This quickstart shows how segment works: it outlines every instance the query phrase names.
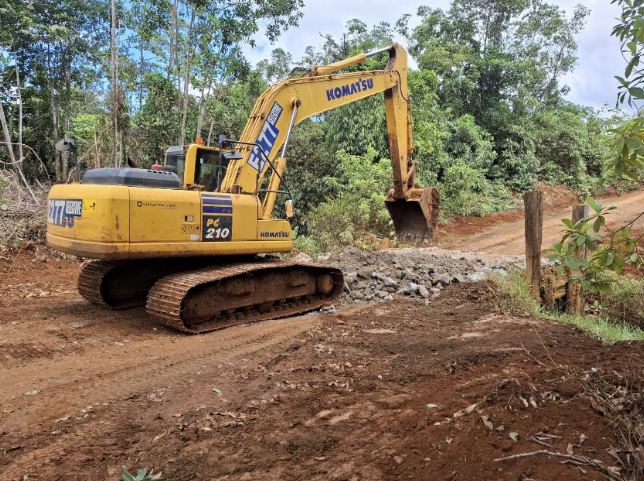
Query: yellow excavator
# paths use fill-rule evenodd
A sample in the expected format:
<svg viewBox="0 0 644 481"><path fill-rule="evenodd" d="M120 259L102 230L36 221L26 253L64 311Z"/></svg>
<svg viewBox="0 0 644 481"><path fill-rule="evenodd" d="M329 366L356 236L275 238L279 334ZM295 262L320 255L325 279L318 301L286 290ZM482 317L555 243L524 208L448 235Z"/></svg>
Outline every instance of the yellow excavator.
<svg viewBox="0 0 644 481"><path fill-rule="evenodd" d="M143 305L151 317L163 324L183 332L200 333L232 325L291 315L315 309L341 295L344 283L341 271L332 267L277 259L259 254L282 253L292 250L293 236L289 220L272 217L278 194L290 194L283 178L289 139L293 127L306 118L381 92L384 96L390 152L393 169L393 186L385 199L397 236L408 242L431 242L439 208L439 194L435 188L420 188L414 180L418 162L412 159L413 149L407 71L407 52L396 44L369 54L362 53L331 65L312 67L296 78L288 78L267 89L256 103L239 141L221 138L217 146L205 146L202 142L168 149L164 166L150 169L128 168L104 168L87 170L79 183L53 186L49 194L47 242L59 251L96 260L85 265L79 274L78 289L84 298L96 304L119 309ZM384 52L390 54L385 70L342 73L337 72ZM287 217L292 217L293 204L286 200Z"/></svg>

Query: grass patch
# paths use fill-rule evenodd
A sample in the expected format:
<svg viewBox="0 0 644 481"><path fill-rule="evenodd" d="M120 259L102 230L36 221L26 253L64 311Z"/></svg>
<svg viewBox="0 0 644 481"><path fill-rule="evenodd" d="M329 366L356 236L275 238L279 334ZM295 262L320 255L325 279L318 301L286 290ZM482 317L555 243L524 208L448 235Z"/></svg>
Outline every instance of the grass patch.
<svg viewBox="0 0 644 481"><path fill-rule="evenodd" d="M644 282L635 280L628 280L620 281L621 289L616 292L611 301L617 307L605 308L603 316L577 316L564 313L553 313L539 306L529 293L529 285L525 277L525 271L520 269L514 269L505 276L495 275L490 277L493 286L495 303L502 312L516 316L542 318L568 324L573 324L591 336L607 343L613 343L621 341L631 341L644 340L644 330L637 326L625 321L623 315L614 318L609 316L625 312L624 303L629 302L627 304L644 302L642 298L634 295L640 288L644 289ZM608 302L608 296L602 299L602 305Z"/></svg>
<svg viewBox="0 0 644 481"><path fill-rule="evenodd" d="M502 311L509 314L524 317L541 317L541 310L539 305L530 294L529 287L524 270L516 269L511 269L506 276L495 274L490 277L494 289L494 299L497 306Z"/></svg>
<svg viewBox="0 0 644 481"><path fill-rule="evenodd" d="M544 311L540 317L568 324L573 324L587 333L592 337L599 339L610 344L621 341L637 341L644 340L644 330L626 323L611 320L604 317L586 316L576 316L564 313L553 313Z"/></svg>
<svg viewBox="0 0 644 481"><path fill-rule="evenodd" d="M644 280L635 278L627 275L617 277L614 283L612 283L612 293L608 294L602 294L599 300L602 314L611 320L623 322L638 327L644 327Z"/></svg>

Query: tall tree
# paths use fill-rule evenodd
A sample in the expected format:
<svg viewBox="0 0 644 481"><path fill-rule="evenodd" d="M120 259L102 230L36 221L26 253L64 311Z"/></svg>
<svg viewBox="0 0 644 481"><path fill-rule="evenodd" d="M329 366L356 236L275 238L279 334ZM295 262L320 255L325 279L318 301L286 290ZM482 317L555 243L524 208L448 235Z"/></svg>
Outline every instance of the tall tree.
<svg viewBox="0 0 644 481"><path fill-rule="evenodd" d="M444 106L450 108L458 115L469 113L499 140L507 136L506 126L512 123L507 121L542 108L556 106L568 89L559 85L562 76L571 71L576 61L576 44L574 37L582 28L589 10L578 5L570 18L558 7L536 0L505 0L500 2L487 0L455 0L448 11L421 7L418 11L421 23L409 34L408 29L400 28L409 35L410 49L421 68L435 71L441 80L440 97ZM399 23L399 27L404 27L405 21Z"/></svg>
<svg viewBox="0 0 644 481"><path fill-rule="evenodd" d="M48 142L37 146L42 157L54 157L56 177L59 181L66 179L67 167L60 156L55 153L53 145L70 126L73 83L82 81L103 68L100 53L105 42L105 21L109 18L107 6L98 0L63 0L59 1L47 0L36 2L0 0L0 50L12 48L22 73L22 84L31 90L30 98L38 97L39 102L29 107L42 110L42 105L48 105L44 117L40 119L39 128L44 120L51 126L43 133ZM16 29L17 24L22 28Z"/></svg>
<svg viewBox="0 0 644 481"><path fill-rule="evenodd" d="M119 161L117 157L118 123L118 108L119 104L118 95L118 55L116 35L117 29L116 4L116 0L110 0L111 10L110 46L111 91L110 96L110 108L112 129L111 146L111 159L115 167L119 165Z"/></svg>

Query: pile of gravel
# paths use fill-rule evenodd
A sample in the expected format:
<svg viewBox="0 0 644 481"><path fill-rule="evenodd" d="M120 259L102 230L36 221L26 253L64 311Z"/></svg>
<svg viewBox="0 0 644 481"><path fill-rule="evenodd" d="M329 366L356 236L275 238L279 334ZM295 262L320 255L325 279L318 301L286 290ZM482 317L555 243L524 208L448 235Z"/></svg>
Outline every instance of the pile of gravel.
<svg viewBox="0 0 644 481"><path fill-rule="evenodd" d="M318 262L337 267L343 271L345 279L344 292L340 302L361 302L379 300L392 300L394 296L406 296L425 299L428 304L432 298L439 297L442 289L451 284L482 281L489 275L495 273L503 275L512 267L525 267L524 256L492 256L471 251L451 251L431 248L411 248L377 251L362 251L352 247L340 253L330 253L320 256L315 261L304 254L298 254L296 260Z"/></svg>

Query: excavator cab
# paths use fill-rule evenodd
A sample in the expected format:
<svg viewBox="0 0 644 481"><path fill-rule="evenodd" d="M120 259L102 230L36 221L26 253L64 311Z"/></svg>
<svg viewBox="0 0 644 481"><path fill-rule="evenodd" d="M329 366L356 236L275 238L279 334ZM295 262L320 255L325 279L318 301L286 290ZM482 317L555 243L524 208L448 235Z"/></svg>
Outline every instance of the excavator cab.
<svg viewBox="0 0 644 481"><path fill-rule="evenodd" d="M224 150L217 147L206 146L202 144L192 144L188 146L171 146L166 152L165 165L163 169L176 173L181 180L184 188L194 185L200 186L199 190L210 192L216 192L220 190L222 182L226 175L229 166L232 161L241 159L241 154L234 150Z"/></svg>

